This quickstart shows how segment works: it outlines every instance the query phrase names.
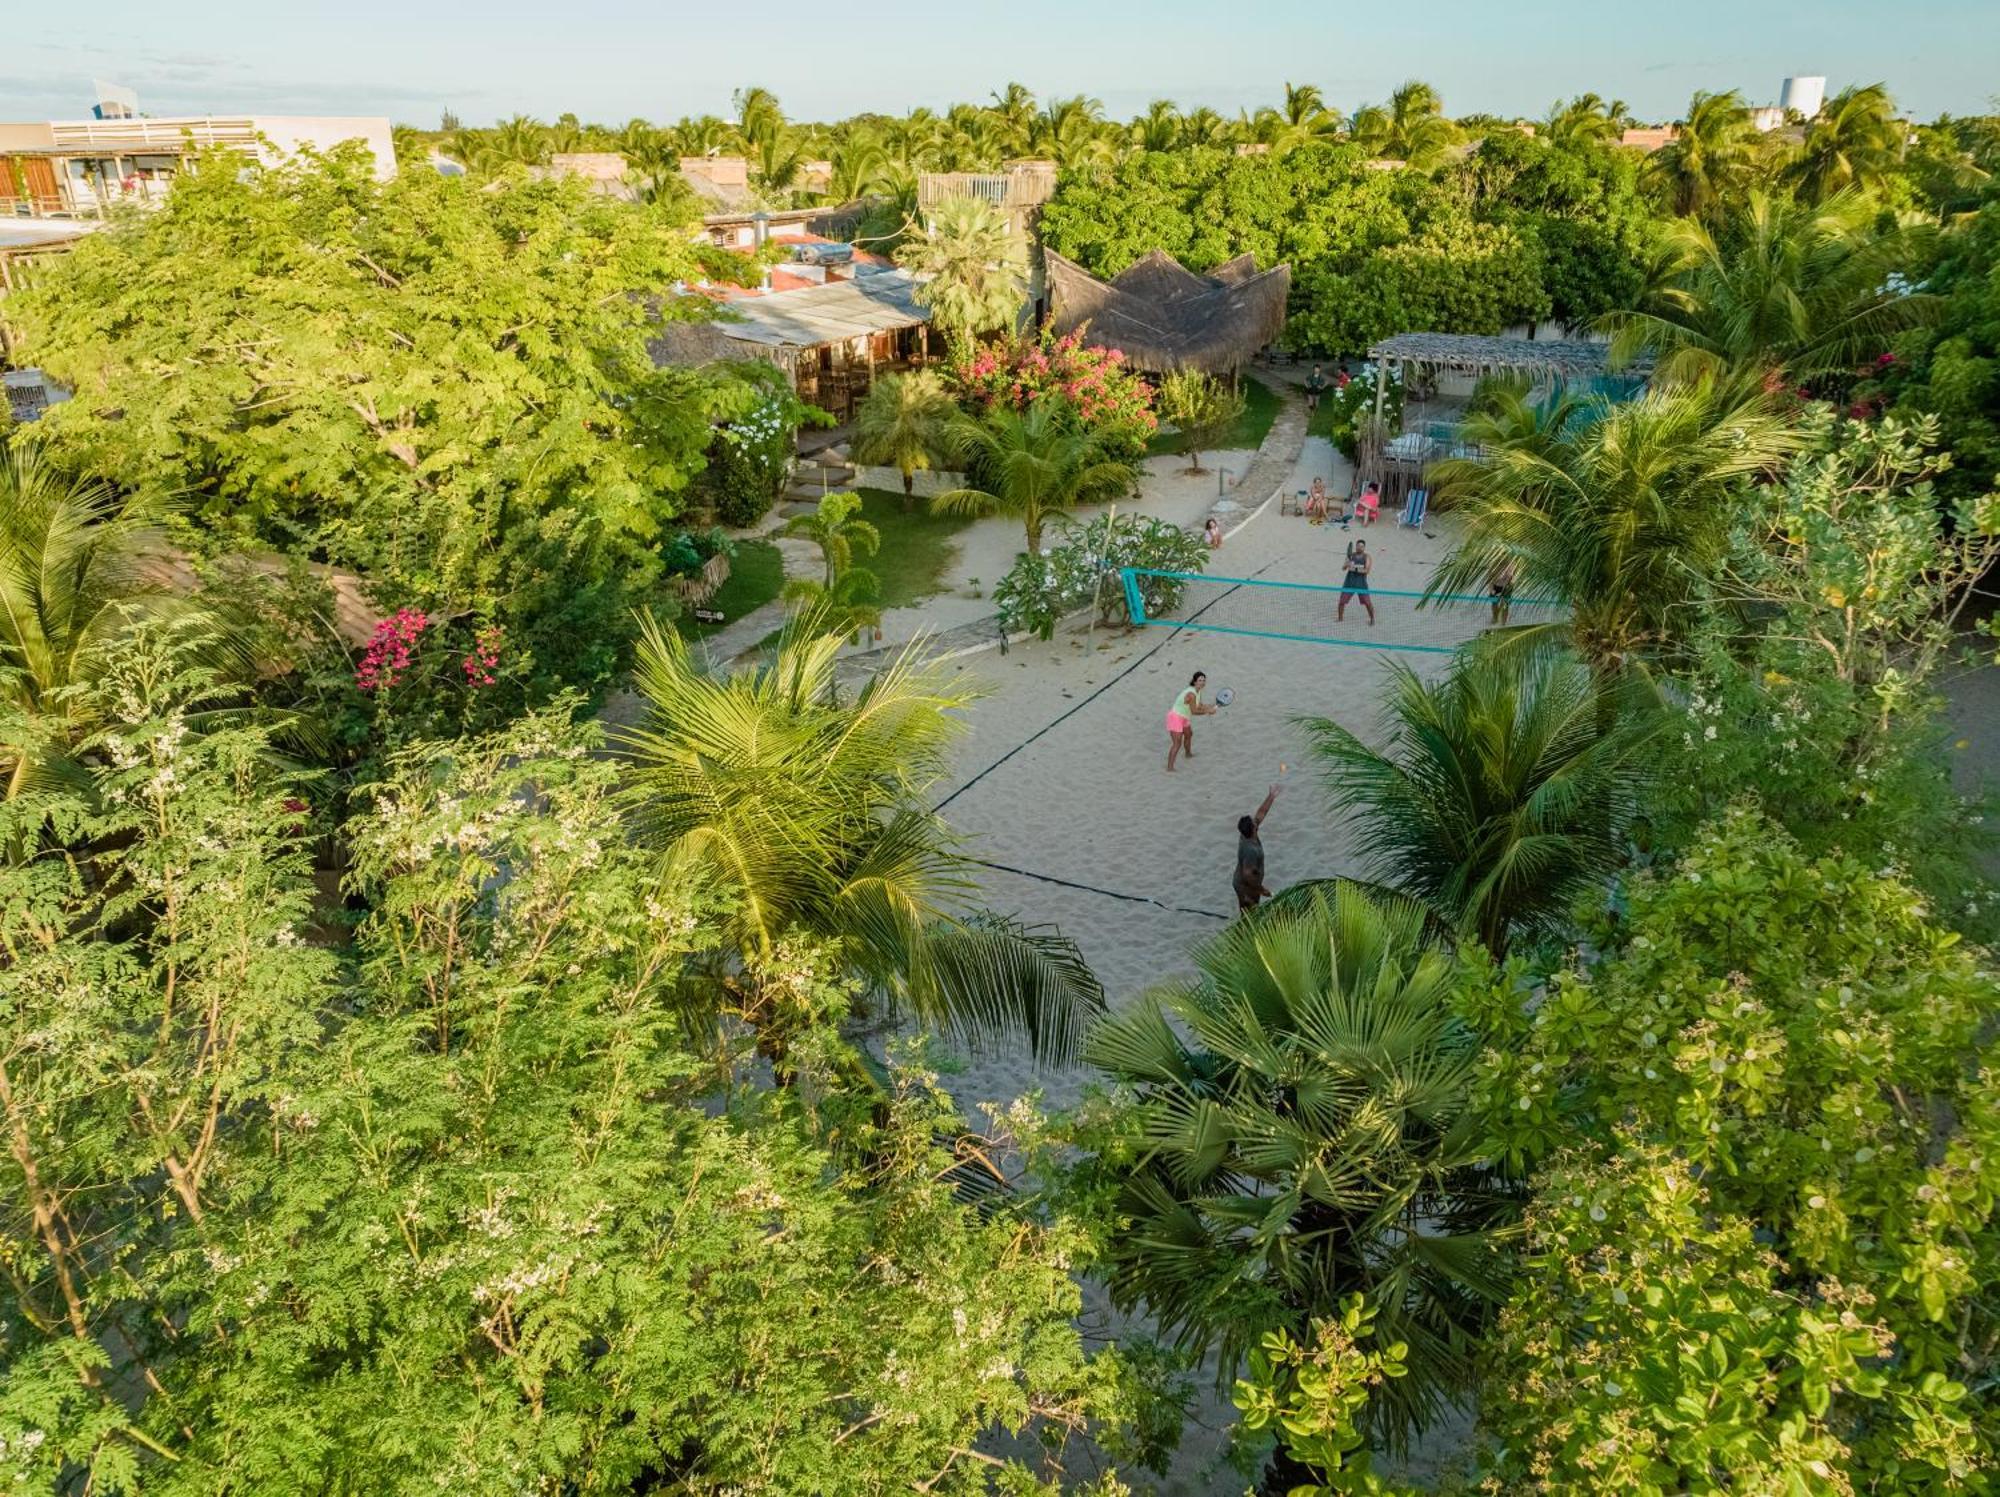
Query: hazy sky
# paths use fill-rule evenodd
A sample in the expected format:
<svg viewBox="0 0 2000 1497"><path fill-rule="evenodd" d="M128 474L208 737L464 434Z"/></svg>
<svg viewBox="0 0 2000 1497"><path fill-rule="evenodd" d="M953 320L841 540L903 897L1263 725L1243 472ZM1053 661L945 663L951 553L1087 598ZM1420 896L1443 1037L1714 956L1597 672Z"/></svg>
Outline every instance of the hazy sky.
<svg viewBox="0 0 2000 1497"><path fill-rule="evenodd" d="M1622 0L1462 0L1345 4L1337 0L1023 0L954 4L947 0L754 0L750 3L618 0L338 0L94 0L72 19L63 6L16 0L0 37L0 120L86 116L94 77L136 88L147 114L226 112L377 114L431 126L446 105L472 124L515 112L613 122L727 111L732 88L752 82L773 89L795 119L978 100L1015 78L1042 95L1088 92L1125 117L1159 96L1232 113L1273 99L1284 80L1315 83L1341 108L1382 97L1406 76L1422 76L1440 87L1450 113L1541 114L1555 98L1588 89L1626 100L1642 118L1674 118L1695 88L1740 88L1751 102L1773 101L1784 74L1826 74L1831 84L1882 81L1917 116L1985 111L2000 92L2000 0L1682 0L1668 5Z"/></svg>

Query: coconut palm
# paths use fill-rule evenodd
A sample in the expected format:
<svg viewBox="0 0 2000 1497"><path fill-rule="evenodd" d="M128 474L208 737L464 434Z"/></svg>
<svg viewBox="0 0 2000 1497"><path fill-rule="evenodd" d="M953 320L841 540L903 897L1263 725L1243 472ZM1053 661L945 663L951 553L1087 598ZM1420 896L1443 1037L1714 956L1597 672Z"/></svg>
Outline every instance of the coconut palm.
<svg viewBox="0 0 2000 1497"><path fill-rule="evenodd" d="M729 145L732 132L728 123L711 114L697 117L683 117L673 128L672 133L680 155L699 156L719 153Z"/></svg>
<svg viewBox="0 0 2000 1497"><path fill-rule="evenodd" d="M1184 147L1218 146L1226 142L1229 127L1227 121L1209 106L1201 106L1181 117L1179 144Z"/></svg>
<svg viewBox="0 0 2000 1497"><path fill-rule="evenodd" d="M840 954L848 972L870 994L965 1042L1023 1035L1037 1058L1058 1063L1076 1055L1085 1023L1102 1007L1102 991L1069 940L1026 929L978 909L976 881L951 829L930 807L931 791L950 771L950 748L972 698L906 648L846 701L836 688L835 665L845 635L808 613L793 617L772 656L752 671L709 675L675 632L642 620L634 679L648 715L620 738L632 761L635 827L675 864L693 869L728 900L720 912L724 949L694 984L707 1015L733 1014L756 1027L768 1054L784 1055L798 976L787 965L788 940L801 934Z"/></svg>
<svg viewBox="0 0 2000 1497"><path fill-rule="evenodd" d="M1094 435L1078 429L1058 401L1041 400L1024 412L1000 405L980 417L960 415L947 428L946 449L984 486L954 489L931 499L932 508L947 513L1008 513L1022 519L1028 554L1039 555L1043 528L1048 519L1082 504L1113 498L1129 491L1137 475L1130 464L1109 456Z"/></svg>
<svg viewBox="0 0 2000 1497"><path fill-rule="evenodd" d="M1910 291L1901 277L1922 262L1932 230L1924 223L1882 225L1866 200L1844 195L1814 207L1752 191L1736 219L1718 233L1691 219L1667 227L1648 290L1637 310L1609 313L1602 325L1614 333L1613 360L1627 360L1642 350L1655 352L1661 379L1687 381L1736 372L1777 375L1796 383L1857 366L1884 349L1892 335L1932 319L1940 309L1938 297Z"/></svg>
<svg viewBox="0 0 2000 1497"><path fill-rule="evenodd" d="M1469 1387L1476 1340L1498 1291L1490 1232L1499 1202L1476 1165L1481 1151L1468 1104L1479 1042L1453 1015L1454 957L1426 939L1426 915L1414 901L1345 885L1236 923L1194 952L1199 977L1149 997L1092 1029L1085 1057L1135 1092L1136 1160L1118 1163L1121 1230L1110 1238L1112 1292L1125 1307L1143 1305L1183 1347L1218 1351L1224 1378L1265 1331L1281 1325L1297 1331L1356 1291L1378 1306L1381 1339L1408 1343L1410 1375L1377 1388L1367 1410L1375 1435L1394 1446Z"/></svg>
<svg viewBox="0 0 2000 1497"><path fill-rule="evenodd" d="M1606 101L1592 91L1551 108L1543 132L1551 144L1566 147L1616 144L1629 122L1627 106L1620 100Z"/></svg>
<svg viewBox="0 0 2000 1497"><path fill-rule="evenodd" d="M13 724L0 743L0 768L8 801L46 782L78 773L74 754L96 725L88 690L103 664L105 646L143 621L190 626L184 645L191 662L242 679L246 663L241 638L204 608L173 590L164 563L168 555L147 511L96 480L68 476L23 442L0 450L0 692L12 710Z"/></svg>
<svg viewBox="0 0 2000 1497"><path fill-rule="evenodd" d="M1157 152L1171 150L1180 142L1183 122L1176 105L1172 100L1158 99L1151 102L1145 114L1134 120L1130 128L1132 142L1140 150Z"/></svg>
<svg viewBox="0 0 2000 1497"><path fill-rule="evenodd" d="M929 470L945 447L947 426L956 408L940 377L929 370L885 376L873 386L857 411L852 453L858 462L897 468L901 476L906 510L911 506L915 473Z"/></svg>
<svg viewBox="0 0 2000 1497"><path fill-rule="evenodd" d="M1028 150L1033 125L1036 115L1036 99L1027 86L1011 81L1004 89L991 95L994 101L991 112L996 119L1000 143L1006 152L1015 152Z"/></svg>
<svg viewBox="0 0 2000 1497"><path fill-rule="evenodd" d="M928 234L899 248L897 261L925 278L915 294L951 345L962 350L977 334L996 329L1012 329L1022 314L1027 268L1025 248L1001 209L979 198L951 198L937 205Z"/></svg>
<svg viewBox="0 0 2000 1497"><path fill-rule="evenodd" d="M487 136L495 161L507 165L546 165L550 154L549 127L539 121L524 115L516 115L498 123Z"/></svg>
<svg viewBox="0 0 2000 1497"><path fill-rule="evenodd" d="M862 503L860 495L847 492L829 492L820 499L812 513L792 517L783 528L783 535L812 540L821 550L824 566L823 586L830 588L852 567L856 553L871 556L880 550L881 536L876 527L859 516Z"/></svg>
<svg viewBox="0 0 2000 1497"><path fill-rule="evenodd" d="M1303 721L1327 770L1327 780L1377 878L1424 900L1441 918L1503 956L1512 937L1564 930L1575 904L1619 862L1622 836L1645 778L1642 754L1660 719L1644 693L1628 680L1603 676L1569 653L1473 650L1461 655L1445 678L1429 683L1405 667L1394 665L1378 750L1338 723L1322 717Z"/></svg>
<svg viewBox="0 0 2000 1497"><path fill-rule="evenodd" d="M1644 172L1670 212L1683 217L1706 216L1731 199L1751 168L1755 135L1748 111L1738 93L1734 90L1719 94L1697 91L1692 97L1687 116L1678 126L1674 138L1646 158Z"/></svg>
<svg viewBox="0 0 2000 1497"><path fill-rule="evenodd" d="M1039 154L1054 160L1059 166L1068 168L1106 159L1111 153L1110 139L1102 132L1103 107L1100 101L1083 95L1049 100L1030 124L1030 147Z"/></svg>
<svg viewBox="0 0 2000 1497"><path fill-rule="evenodd" d="M1493 575L1511 567L1520 593L1555 598L1568 607L1568 616L1556 622L1524 625L1500 632L1519 646L1568 643L1597 669L1611 671L1673 649L1693 629L1705 579L1716 575L1739 508L1739 486L1774 469L1801 446L1798 428L1775 413L1763 391L1693 385L1652 390L1629 402L1600 397L1562 401L1538 422L1523 418L1517 397L1501 396L1497 413L1470 418L1466 434L1484 455L1441 463L1433 470L1433 502L1454 505L1461 520L1461 540L1434 574L1425 592L1431 597L1485 592Z"/></svg>
<svg viewBox="0 0 2000 1497"><path fill-rule="evenodd" d="M1846 88L1826 101L1817 117L1809 124L1803 145L1788 172L1801 198L1817 204L1846 191L1875 192L1892 179L1903 159L1908 127L1897 119L1894 103L1882 84Z"/></svg>

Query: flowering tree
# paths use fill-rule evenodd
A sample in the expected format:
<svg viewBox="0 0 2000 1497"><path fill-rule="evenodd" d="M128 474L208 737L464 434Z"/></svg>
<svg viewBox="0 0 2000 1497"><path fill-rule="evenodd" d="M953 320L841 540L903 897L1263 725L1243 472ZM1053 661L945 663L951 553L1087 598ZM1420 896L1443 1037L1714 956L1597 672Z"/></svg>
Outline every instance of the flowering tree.
<svg viewBox="0 0 2000 1497"><path fill-rule="evenodd" d="M1095 436L1108 455L1128 460L1143 456L1147 439L1158 429L1151 390L1127 365L1122 350L1085 346L1080 331L1057 338L1046 332L1039 339L992 342L977 347L952 366L951 375L960 403L979 415L999 407L1021 411L1054 397L1066 404L1083 430Z"/></svg>

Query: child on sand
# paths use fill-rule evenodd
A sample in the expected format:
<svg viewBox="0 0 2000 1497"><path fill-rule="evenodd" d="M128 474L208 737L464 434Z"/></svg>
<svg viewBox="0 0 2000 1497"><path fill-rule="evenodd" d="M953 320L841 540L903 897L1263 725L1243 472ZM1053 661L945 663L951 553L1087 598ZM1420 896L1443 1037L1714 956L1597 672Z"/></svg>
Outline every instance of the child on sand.
<svg viewBox="0 0 2000 1497"><path fill-rule="evenodd" d="M1166 715L1166 726L1170 736L1170 749L1166 767L1168 772L1174 772L1176 758L1183 753L1192 760L1192 724L1196 716L1213 714L1217 709L1201 701L1201 693L1206 681L1205 672L1195 671L1187 687L1180 691Z"/></svg>

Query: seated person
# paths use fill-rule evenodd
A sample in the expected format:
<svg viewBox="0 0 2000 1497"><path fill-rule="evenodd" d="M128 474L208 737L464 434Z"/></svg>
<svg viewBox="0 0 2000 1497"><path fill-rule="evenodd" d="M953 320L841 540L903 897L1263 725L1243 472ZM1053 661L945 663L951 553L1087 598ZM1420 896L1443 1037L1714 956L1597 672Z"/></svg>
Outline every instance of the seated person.
<svg viewBox="0 0 2000 1497"><path fill-rule="evenodd" d="M1305 517L1314 525L1323 524L1327 516L1328 501L1324 479L1320 477L1314 477L1304 510Z"/></svg>
<svg viewBox="0 0 2000 1497"><path fill-rule="evenodd" d="M1371 479L1365 486L1355 502L1354 515L1365 524L1373 523L1379 512L1380 504L1379 484Z"/></svg>

